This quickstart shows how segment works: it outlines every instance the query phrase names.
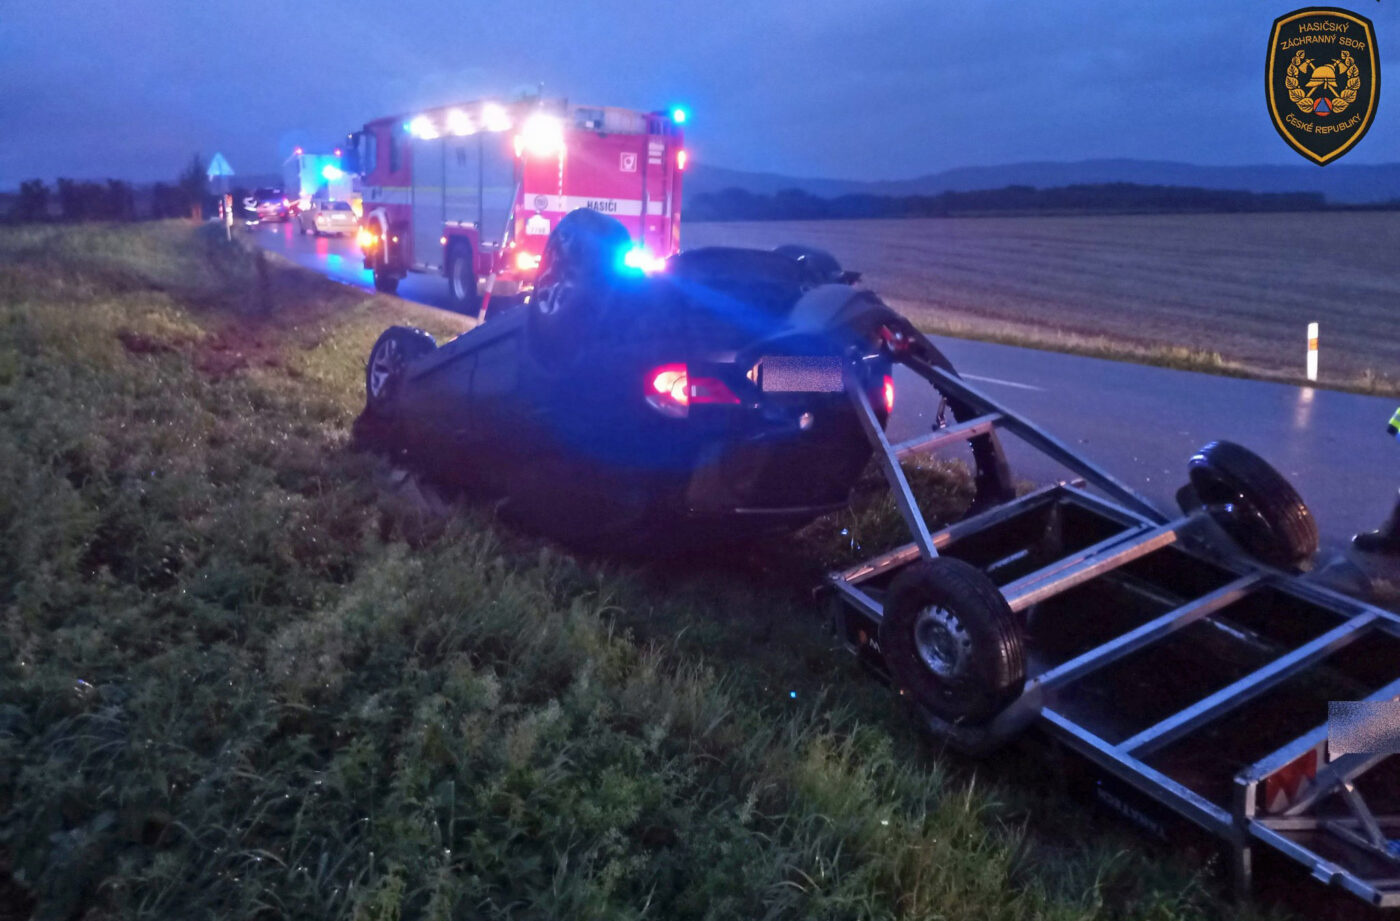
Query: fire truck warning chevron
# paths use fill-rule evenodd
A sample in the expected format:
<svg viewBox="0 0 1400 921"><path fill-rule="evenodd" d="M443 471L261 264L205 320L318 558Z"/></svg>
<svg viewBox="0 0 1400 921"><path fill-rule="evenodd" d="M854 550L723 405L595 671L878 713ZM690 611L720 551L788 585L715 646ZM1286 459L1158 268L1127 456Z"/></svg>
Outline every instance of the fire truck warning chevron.
<svg viewBox="0 0 1400 921"><path fill-rule="evenodd" d="M475 309L480 288L497 296L529 290L547 237L564 213L586 207L618 218L631 234L633 243L650 263L678 251L682 175L688 159L677 114L573 105L564 100L533 98L508 104L485 100L371 121L353 136L363 195L363 214L360 238L366 268L373 269L376 287L391 292L408 272L440 273L447 278L450 298L460 309Z"/></svg>

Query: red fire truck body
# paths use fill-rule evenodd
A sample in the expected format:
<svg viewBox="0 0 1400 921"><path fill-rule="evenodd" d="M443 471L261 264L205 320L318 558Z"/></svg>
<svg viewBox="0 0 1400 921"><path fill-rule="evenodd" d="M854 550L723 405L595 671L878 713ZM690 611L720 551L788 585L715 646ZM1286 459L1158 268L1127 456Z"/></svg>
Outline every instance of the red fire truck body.
<svg viewBox="0 0 1400 921"><path fill-rule="evenodd" d="M363 198L361 246L378 288L391 292L408 272L433 272L447 276L450 299L462 309L474 309L480 288L487 295L511 294L531 286L547 236L566 212L589 207L617 218L630 232L636 249L626 257L631 264L646 267L678 251L682 171L686 165L680 110L671 114L571 105L562 100L532 100L511 104L484 101L440 108L409 117L384 118L368 123L356 140Z"/></svg>

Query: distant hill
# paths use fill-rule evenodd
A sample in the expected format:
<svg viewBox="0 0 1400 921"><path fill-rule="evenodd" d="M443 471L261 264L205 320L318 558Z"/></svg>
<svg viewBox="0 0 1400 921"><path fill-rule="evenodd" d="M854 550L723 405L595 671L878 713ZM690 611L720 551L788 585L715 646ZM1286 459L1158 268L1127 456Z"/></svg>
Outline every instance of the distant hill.
<svg viewBox="0 0 1400 921"><path fill-rule="evenodd" d="M1369 204L1400 199L1400 163L1369 165L1335 164L1322 168L1305 164L1294 166L1201 166L1178 162L1123 159L1103 159L1072 162L1032 162L992 166L963 167L904 180L868 181L791 177L777 174L739 171L697 162L686 174L685 198L735 188L765 196L787 189L800 189L816 197L831 198L852 194L892 196L924 195L1003 188L1012 185L1043 188L1120 183L1268 193L1322 193L1331 204Z"/></svg>

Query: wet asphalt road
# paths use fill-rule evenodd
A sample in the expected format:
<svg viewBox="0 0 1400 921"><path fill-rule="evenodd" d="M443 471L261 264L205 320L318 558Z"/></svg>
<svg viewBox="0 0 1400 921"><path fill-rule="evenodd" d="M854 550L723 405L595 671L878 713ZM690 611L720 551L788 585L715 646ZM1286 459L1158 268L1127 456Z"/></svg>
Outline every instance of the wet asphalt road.
<svg viewBox="0 0 1400 921"><path fill-rule="evenodd" d="M1213 439L1233 440L1263 455L1297 487L1318 520L1325 548L1340 549L1354 531L1376 526L1387 512L1400 484L1400 444L1385 435L1384 425L1397 404L1395 400L1192 373L956 339L937 339L939 345L971 384L1080 450L1163 509L1173 512L1175 492L1185 480L1185 463L1196 448ZM303 237L289 224L249 228L261 245L335 279L369 289L373 287L353 239ZM931 422L937 400L912 377L900 380L891 438L906 438ZM400 284L399 296L435 307L446 308L446 283L438 276L411 275ZM1007 437L1014 472L1023 479L1041 482L1058 476L1056 467Z"/></svg>

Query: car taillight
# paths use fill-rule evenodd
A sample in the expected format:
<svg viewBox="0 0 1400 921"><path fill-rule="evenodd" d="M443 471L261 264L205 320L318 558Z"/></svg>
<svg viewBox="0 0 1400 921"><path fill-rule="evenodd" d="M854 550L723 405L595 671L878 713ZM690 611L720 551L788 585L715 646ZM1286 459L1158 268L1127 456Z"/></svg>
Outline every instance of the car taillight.
<svg viewBox="0 0 1400 921"><path fill-rule="evenodd" d="M663 414L676 418L682 418L688 415L690 404L740 404L739 398L724 382L716 378L690 377L686 364L674 363L655 368L648 376L646 399L648 404Z"/></svg>
<svg viewBox="0 0 1400 921"><path fill-rule="evenodd" d="M895 401L895 388L893 379L891 375L885 375L883 379L882 393L885 409L887 414L892 414Z"/></svg>

